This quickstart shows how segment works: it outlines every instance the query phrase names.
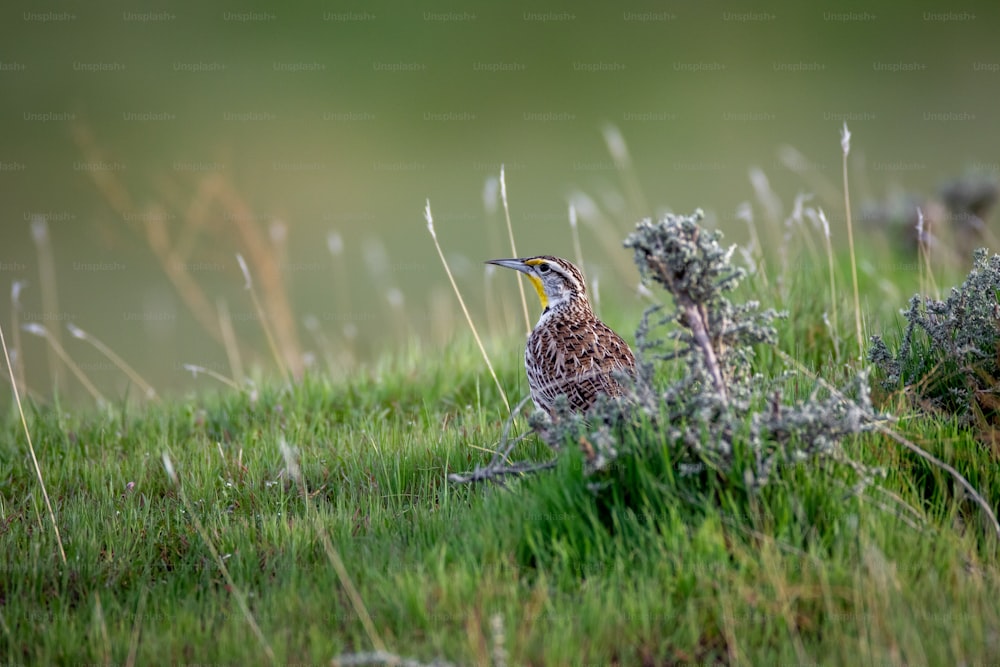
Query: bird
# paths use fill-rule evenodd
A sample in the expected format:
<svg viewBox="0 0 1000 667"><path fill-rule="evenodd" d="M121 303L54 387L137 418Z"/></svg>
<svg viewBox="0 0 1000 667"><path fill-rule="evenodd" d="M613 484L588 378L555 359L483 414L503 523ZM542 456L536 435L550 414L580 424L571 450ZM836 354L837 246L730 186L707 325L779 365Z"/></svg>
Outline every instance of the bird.
<svg viewBox="0 0 1000 667"><path fill-rule="evenodd" d="M548 255L541 255L525 258L489 260L485 263L515 270L525 274L537 291L542 307L541 316L528 337L525 349L525 366L531 398L536 406L555 418L556 397L566 396L570 410L574 412L587 412L599 395L620 396L626 391L616 376L622 373L635 376L635 360L632 351L623 339L596 316L588 299L583 274L575 265L564 259Z"/></svg>

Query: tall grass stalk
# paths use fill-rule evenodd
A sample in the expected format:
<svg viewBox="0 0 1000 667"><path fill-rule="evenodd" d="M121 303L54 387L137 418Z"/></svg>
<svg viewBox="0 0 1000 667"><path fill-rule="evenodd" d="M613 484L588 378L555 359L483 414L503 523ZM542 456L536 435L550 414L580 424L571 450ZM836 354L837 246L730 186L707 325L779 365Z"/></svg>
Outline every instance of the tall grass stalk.
<svg viewBox="0 0 1000 667"><path fill-rule="evenodd" d="M624 281L631 283L636 279L636 270L626 253L621 252L621 242L622 234L613 223L601 210L597 203L587 194L578 190L570 193L568 197L568 203L575 209L578 219L587 225L605 251L607 258L611 260L615 269Z"/></svg>
<svg viewBox="0 0 1000 667"><path fill-rule="evenodd" d="M571 202L568 206L568 217L575 259L577 265L586 276L587 272L585 268L582 250L579 235L577 215L575 208Z"/></svg>
<svg viewBox="0 0 1000 667"><path fill-rule="evenodd" d="M485 178L481 193L484 212L484 224L487 231L489 254L502 253L502 241L498 225L494 224L500 193L500 182L498 176L489 175Z"/></svg>
<svg viewBox="0 0 1000 667"><path fill-rule="evenodd" d="M830 300L832 315L831 331L835 354L836 362L840 361L838 308L837 304L836 277L835 264L830 231L829 223L822 208L819 208L817 215L823 229L828 265L828 269L830 285Z"/></svg>
<svg viewBox="0 0 1000 667"><path fill-rule="evenodd" d="M318 320L315 315L309 314L302 320L306 331L311 335L326 365L328 372L333 376L338 375L340 370L333 347L325 333L322 329Z"/></svg>
<svg viewBox="0 0 1000 667"><path fill-rule="evenodd" d="M59 550L60 556L63 564L67 564L67 559L54 513L34 447L21 401L20 392L14 377L14 373L3 331L2 325L0 325L0 346L3 350L21 423L33 465L40 487Z"/></svg>
<svg viewBox="0 0 1000 667"><path fill-rule="evenodd" d="M642 193L642 189L631 159L627 144L619 128L611 124L606 124L602 130L602 134L608 151L615 165L619 167L620 175L633 218L640 219L652 214Z"/></svg>
<svg viewBox="0 0 1000 667"><path fill-rule="evenodd" d="M43 312L48 313L50 317L58 317L59 305L54 255L47 222L43 215L35 215L31 221L31 230L36 246L39 263L39 276L41 291ZM61 338L59 330L50 332L54 344L48 353L48 358L50 373L55 387L60 387L64 376L64 370L60 362L60 355L52 353L61 347Z"/></svg>
<svg viewBox="0 0 1000 667"><path fill-rule="evenodd" d="M192 373L193 377L200 373L204 374L238 391L242 389L241 385L234 380L208 368L193 364L184 364L183 368Z"/></svg>
<svg viewBox="0 0 1000 667"><path fill-rule="evenodd" d="M98 191L108 204L147 244L156 257L162 269L196 320L213 339L219 340L220 335L216 323L210 300L187 269L183 256L178 253L183 244L171 239L165 222L170 213L161 206L153 206L144 211L134 203L134 199L118 173L110 170L89 170L88 173ZM80 122L72 126L73 137L85 160L96 162L112 159L99 145L90 128ZM193 206L188 206L182 213L189 222L187 229L194 229L194 225L190 223L192 212L196 216L208 208L208 191L203 187L194 197Z"/></svg>
<svg viewBox="0 0 1000 667"><path fill-rule="evenodd" d="M496 267L487 263L484 267L483 278L484 302L491 337L495 338L500 336L504 330L504 326L509 320L504 316L505 304L502 299L497 299L494 294L493 283Z"/></svg>
<svg viewBox="0 0 1000 667"><path fill-rule="evenodd" d="M750 238L750 247L746 249L744 253L748 264L755 265L752 274L760 276L763 288L767 289L770 285L767 273L767 259L764 253L764 248L761 242L755 222L752 205L748 200L738 206L735 215L736 219L746 222Z"/></svg>
<svg viewBox="0 0 1000 667"><path fill-rule="evenodd" d="M334 280L338 303L349 313L351 309L351 303L350 276L345 257L343 236L338 232L332 229L327 235L327 248L331 256L335 272Z"/></svg>
<svg viewBox="0 0 1000 667"><path fill-rule="evenodd" d="M501 198L504 210L506 223L512 256L515 258L519 257L517 252L511 223L505 178L505 170L503 165L501 165L500 176L500 186ZM532 329L529 313L522 280L518 279L518 284L526 330L528 334Z"/></svg>
<svg viewBox="0 0 1000 667"><path fill-rule="evenodd" d="M108 403L105 397L89 379L79 366L75 363L49 329L43 325L36 323L23 324L22 329L34 335L44 338L55 353L97 403L102 406Z"/></svg>
<svg viewBox="0 0 1000 667"><path fill-rule="evenodd" d="M237 253L236 257L245 280L245 288L249 291L252 302L261 323L261 327L265 334L271 352L282 376L290 382L292 377L286 364L278 348L266 314L257 295L248 266L241 254Z"/></svg>
<svg viewBox="0 0 1000 667"><path fill-rule="evenodd" d="M918 218L917 225L917 238L918 250L921 259L920 266L920 280L921 292L924 294L934 294L935 299L940 299L940 291L934 277L933 270L930 261L930 243L931 235L928 229L928 223L926 220L922 209L918 206L917 211Z"/></svg>
<svg viewBox="0 0 1000 667"><path fill-rule="evenodd" d="M831 206L836 205L841 194L833 182L824 175L824 170L809 161L807 157L795 148L789 145L779 146L778 153L779 161L794 174L801 178L807 183L809 190L816 193L822 201Z"/></svg>
<svg viewBox="0 0 1000 667"><path fill-rule="evenodd" d="M864 349L858 279L857 264L853 231L852 215L849 191L848 166L848 158L850 151L850 144L851 134L845 121L841 131L842 165L844 201L851 267L857 345L859 358L863 353Z"/></svg>
<svg viewBox="0 0 1000 667"><path fill-rule="evenodd" d="M231 318L227 303L224 299L218 298L217 303L219 325L226 354L234 380L241 386L245 380L244 370L238 344L232 324Z"/></svg>
<svg viewBox="0 0 1000 667"><path fill-rule="evenodd" d="M207 175L201 187L210 193L212 202L216 202L228 212L227 219L232 221L236 232L259 279L262 293L262 303L267 306L266 311L257 303L257 309L270 315L271 343L281 353L279 367L288 378L293 379L301 376L303 361L293 310L289 300L289 294L280 265L273 248L254 221L258 217L236 188L224 175L215 173ZM240 267L245 269L246 261Z"/></svg>
<svg viewBox="0 0 1000 667"><path fill-rule="evenodd" d="M147 399L153 400L158 397L153 386L145 380L128 364L116 353L101 341L72 323L67 323L68 330L73 337L89 343L100 352L140 388Z"/></svg>
<svg viewBox="0 0 1000 667"><path fill-rule="evenodd" d="M429 199L427 199L424 214L428 229L440 259L461 307L464 315L489 371L498 389L507 411L511 412L510 404L491 362L455 281L437 238ZM526 305L524 311L527 315Z"/></svg>
<svg viewBox="0 0 1000 667"><path fill-rule="evenodd" d="M190 202L170 201L167 206L157 204L142 210L118 174L108 170L91 170L89 174L98 190L107 202L148 245L185 304L198 322L212 338L224 344L218 324L218 313L209 297L190 271L188 261L195 250L209 246L221 239L237 239L241 252L253 267L260 289L260 299L269 316L269 334L273 347L282 350L279 365L288 377L300 377L304 360L279 256L282 251L284 223L279 221L272 226L269 237L257 223L260 218L224 174L208 173L199 181ZM79 123L73 126L73 137L87 161L99 161L109 159L87 126ZM179 228L166 224L175 214L185 223ZM220 219L226 223L221 227L217 224ZM206 240L206 234L216 234Z"/></svg>
<svg viewBox="0 0 1000 667"><path fill-rule="evenodd" d="M22 281L16 281L12 284L11 299L12 344L11 349L15 355L13 361L14 371L11 379L16 378L16 388L23 392L27 392L23 355L20 338L20 315L21 309L20 294L26 283Z"/></svg>
<svg viewBox="0 0 1000 667"><path fill-rule="evenodd" d="M810 226L806 224L805 216L813 210L811 207L806 207L805 204L812 198L812 194L800 194L795 197L792 213L785 221L785 225L787 229L797 228L800 234L806 250L809 254L811 261L817 264L820 262L820 252L813 238L813 230Z"/></svg>
<svg viewBox="0 0 1000 667"><path fill-rule="evenodd" d="M351 313L353 309L350 276L350 268L347 262L347 256L344 250L345 246L344 241L340 233L336 231L330 231L327 236L327 247L333 261L335 275L334 280L338 306L344 313ZM354 341L357 333L353 328L353 323L347 322L342 324L340 333L345 351L340 356L349 359L352 364L355 353Z"/></svg>

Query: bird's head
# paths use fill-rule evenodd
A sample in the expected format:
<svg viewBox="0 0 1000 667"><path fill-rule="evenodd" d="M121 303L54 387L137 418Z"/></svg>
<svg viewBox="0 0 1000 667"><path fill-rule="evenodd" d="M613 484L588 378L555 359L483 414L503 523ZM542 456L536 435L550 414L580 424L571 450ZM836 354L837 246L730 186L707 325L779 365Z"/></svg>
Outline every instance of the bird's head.
<svg viewBox="0 0 1000 667"><path fill-rule="evenodd" d="M502 259L490 260L486 263L516 270L525 274L534 286L539 296L543 310L555 307L565 302L575 299L581 299L585 301L586 293L584 278L580 270L569 261L556 257L544 255L517 259Z"/></svg>

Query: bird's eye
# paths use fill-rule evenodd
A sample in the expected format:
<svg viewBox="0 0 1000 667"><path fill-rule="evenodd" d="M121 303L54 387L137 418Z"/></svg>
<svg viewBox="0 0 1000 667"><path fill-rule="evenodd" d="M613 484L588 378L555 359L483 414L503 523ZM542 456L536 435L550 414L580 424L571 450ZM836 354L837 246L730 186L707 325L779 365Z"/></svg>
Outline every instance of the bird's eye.
<svg viewBox="0 0 1000 667"><path fill-rule="evenodd" d="M538 272L542 274L548 273L551 269L549 265L545 263L543 263L538 265Z"/></svg>

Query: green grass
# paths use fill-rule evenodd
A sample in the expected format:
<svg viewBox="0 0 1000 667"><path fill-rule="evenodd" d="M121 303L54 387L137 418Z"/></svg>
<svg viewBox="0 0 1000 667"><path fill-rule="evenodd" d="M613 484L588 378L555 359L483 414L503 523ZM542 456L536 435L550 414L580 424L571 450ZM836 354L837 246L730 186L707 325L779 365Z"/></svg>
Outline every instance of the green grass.
<svg viewBox="0 0 1000 667"><path fill-rule="evenodd" d="M790 465L760 494L750 495L740 483L677 478L666 448L650 447L641 458L621 461L608 474L616 483L597 496L584 488L579 453L567 452L553 471L499 487L449 485L445 476L486 462L504 423L502 401L470 341L461 341L444 353L412 349L345 383L311 377L291 388L265 383L255 393L206 394L143 409L116 407L101 413L30 409L29 424L67 553L63 565L19 424L13 414L4 422L0 461L0 549L6 555L0 585L0 664L126 664L134 645L134 664L266 664L269 660L193 519L197 517L247 603L278 663L327 664L335 656L374 648L322 544L328 534L389 651L428 662L438 658L460 664L493 665L494 643L502 643L511 665L843 664L987 664L1000 662L1000 584L996 542L949 478L877 434L847 442L850 456L889 469L882 486L920 511L919 526L877 491L853 498L847 471L828 465ZM1000 465L972 436L945 420L924 418L901 422L899 430L962 471L993 504L1000 495ZM839 383L819 309L808 306L781 326L783 347ZM525 389L516 340L493 357L502 382L516 401ZM282 439L297 452L310 499L305 502L281 452ZM543 448L530 437L515 456L544 458ZM164 451L178 473L186 504L163 468ZM771 370L778 360L762 354L761 367ZM842 330L850 331L849 310L841 309Z"/></svg>

